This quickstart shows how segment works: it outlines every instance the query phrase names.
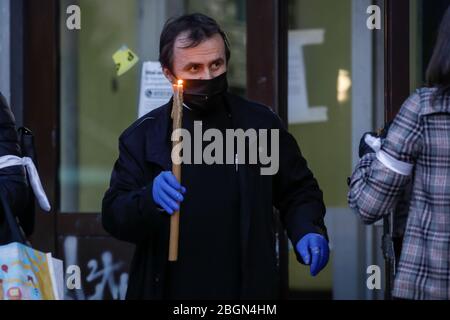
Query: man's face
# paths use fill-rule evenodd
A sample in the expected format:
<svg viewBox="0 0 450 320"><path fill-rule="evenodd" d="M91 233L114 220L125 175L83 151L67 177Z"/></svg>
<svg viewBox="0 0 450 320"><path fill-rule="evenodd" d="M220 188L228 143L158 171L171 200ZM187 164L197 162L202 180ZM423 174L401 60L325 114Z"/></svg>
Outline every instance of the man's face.
<svg viewBox="0 0 450 320"><path fill-rule="evenodd" d="M222 74L227 71L225 48L224 41L220 34L216 34L205 40L195 47L191 48L184 48L189 42L186 33L183 33L178 36L174 44L173 61L173 75L168 68L164 68L164 73L171 83L175 83L177 79L194 79L207 80L212 79Z"/></svg>

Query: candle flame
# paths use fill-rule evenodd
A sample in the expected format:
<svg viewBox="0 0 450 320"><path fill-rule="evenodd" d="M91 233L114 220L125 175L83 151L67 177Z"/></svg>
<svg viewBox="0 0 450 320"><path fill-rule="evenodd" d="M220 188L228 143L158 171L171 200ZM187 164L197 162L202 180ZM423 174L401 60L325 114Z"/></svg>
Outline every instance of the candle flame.
<svg viewBox="0 0 450 320"><path fill-rule="evenodd" d="M178 80L178 84L179 86L183 85L183 80Z"/></svg>

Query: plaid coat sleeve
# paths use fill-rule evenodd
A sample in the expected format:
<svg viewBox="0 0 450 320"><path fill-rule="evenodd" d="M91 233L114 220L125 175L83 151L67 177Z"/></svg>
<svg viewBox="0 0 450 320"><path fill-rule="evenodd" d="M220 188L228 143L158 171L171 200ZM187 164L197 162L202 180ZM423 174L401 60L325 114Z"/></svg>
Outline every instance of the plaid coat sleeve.
<svg viewBox="0 0 450 320"><path fill-rule="evenodd" d="M361 159L354 172L351 178L348 198L349 206L356 211L364 223L370 224L379 220L384 216L389 214L394 208L408 184L411 177L399 174L387 168L377 157L375 153L367 154ZM405 102L390 129L387 137L382 144L381 150L390 156L399 161L414 165L421 148L422 142L422 132L419 113L420 109L420 95L416 92Z"/></svg>

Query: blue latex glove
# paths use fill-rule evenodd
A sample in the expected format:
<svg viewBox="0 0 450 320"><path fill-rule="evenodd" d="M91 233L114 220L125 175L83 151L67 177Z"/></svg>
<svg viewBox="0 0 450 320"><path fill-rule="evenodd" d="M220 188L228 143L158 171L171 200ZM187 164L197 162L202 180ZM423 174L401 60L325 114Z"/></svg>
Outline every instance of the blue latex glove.
<svg viewBox="0 0 450 320"><path fill-rule="evenodd" d="M311 275L315 277L323 268L327 265L329 257L329 249L328 242L322 235L311 233L304 236L296 245L296 249L302 258L305 264L310 266L310 271Z"/></svg>
<svg viewBox="0 0 450 320"><path fill-rule="evenodd" d="M154 179L153 184L152 193L154 202L164 209L167 213L171 215L175 212L179 210L179 205L184 199L182 194L186 193L186 189L182 187L174 175L170 171L166 171L161 173Z"/></svg>

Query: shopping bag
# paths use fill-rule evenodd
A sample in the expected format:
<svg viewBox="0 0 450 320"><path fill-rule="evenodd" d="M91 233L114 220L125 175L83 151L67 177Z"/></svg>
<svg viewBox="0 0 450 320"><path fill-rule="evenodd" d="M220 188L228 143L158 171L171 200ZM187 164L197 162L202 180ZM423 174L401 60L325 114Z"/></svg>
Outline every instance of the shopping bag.
<svg viewBox="0 0 450 320"><path fill-rule="evenodd" d="M0 246L0 300L62 300L64 292L63 287L64 278L63 273L63 265L62 261L52 257L51 253L43 253L26 246L20 243L15 242L4 246Z"/></svg>

